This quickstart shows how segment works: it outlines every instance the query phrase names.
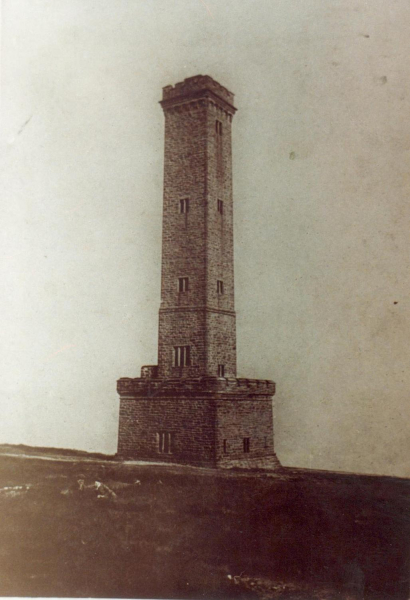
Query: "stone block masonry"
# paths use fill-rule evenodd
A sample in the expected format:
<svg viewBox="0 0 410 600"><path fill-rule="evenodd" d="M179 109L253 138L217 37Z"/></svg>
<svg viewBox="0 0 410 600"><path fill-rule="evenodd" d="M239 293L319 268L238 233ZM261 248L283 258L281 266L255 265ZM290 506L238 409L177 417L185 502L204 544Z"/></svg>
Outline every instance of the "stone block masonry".
<svg viewBox="0 0 410 600"><path fill-rule="evenodd" d="M274 468L279 465L274 451L272 405L275 387L272 381L239 379L236 375L236 325L234 295L233 195L232 186L232 120L236 111L233 94L210 77L199 75L164 88L161 103L165 118L161 299L159 312L158 365L142 367L141 378L119 380L120 409L118 455L123 458L161 461L220 467L269 465Z"/></svg>
<svg viewBox="0 0 410 600"><path fill-rule="evenodd" d="M224 365L224 374L233 378L236 374L236 333L234 305L232 169L231 128L232 117L236 109L228 101L233 102L233 95L213 84L211 78L198 76L176 86L178 94L173 93L171 88L164 88L162 104L165 121L164 183L161 306L160 311L158 364L160 377L173 376L172 355L175 347L190 343L191 359L185 374L218 375L218 365ZM181 293L178 283L181 277L188 277L188 289ZM185 212L181 212L181 203L187 201ZM222 283L222 289L218 289L218 281Z"/></svg>
<svg viewBox="0 0 410 600"><path fill-rule="evenodd" d="M122 378L118 382L118 391L121 397L119 441L118 453L124 458L133 459L142 457L146 460L183 463L214 467L249 466L261 459L271 458L271 466L278 466L273 445L272 395L274 391L274 385L272 381L211 378L155 380ZM168 448L161 447L159 436L166 433L170 435L170 444ZM249 440L249 448L245 451L245 440Z"/></svg>

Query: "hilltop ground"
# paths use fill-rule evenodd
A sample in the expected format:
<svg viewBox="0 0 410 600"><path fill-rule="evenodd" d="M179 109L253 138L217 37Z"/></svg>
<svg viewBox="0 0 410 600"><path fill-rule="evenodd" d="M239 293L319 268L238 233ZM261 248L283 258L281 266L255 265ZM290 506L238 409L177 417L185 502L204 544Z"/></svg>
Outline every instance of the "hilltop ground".
<svg viewBox="0 0 410 600"><path fill-rule="evenodd" d="M125 463L69 452L57 457L58 451L43 452L41 457L30 456L30 449L2 446L0 452L0 596L59 596L151 598L283 598L295 600L376 598L381 600L409 598L410 498L410 480L286 469L280 472L239 472Z"/></svg>

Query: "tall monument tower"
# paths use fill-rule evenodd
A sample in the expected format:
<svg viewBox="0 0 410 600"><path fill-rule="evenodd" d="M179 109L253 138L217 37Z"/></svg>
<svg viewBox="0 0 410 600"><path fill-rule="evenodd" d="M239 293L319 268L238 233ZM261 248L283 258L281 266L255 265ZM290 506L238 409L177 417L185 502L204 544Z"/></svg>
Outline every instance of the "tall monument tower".
<svg viewBox="0 0 410 600"><path fill-rule="evenodd" d="M234 301L232 163L231 136L232 121L235 111L233 94L210 77L198 75L164 88L161 103L165 116L165 138L161 301L159 313L158 365L142 367L140 379L121 378L116 386L120 395L120 414L118 452L119 457L218 466L279 466L273 447L272 399L275 389L273 381L236 378L236 334Z"/></svg>
<svg viewBox="0 0 410 600"><path fill-rule="evenodd" d="M159 327L159 376L166 377L177 375L188 376L236 376L236 335L234 305L232 175L231 129L233 116L236 110L233 105L233 94L208 77L196 76L176 85L164 88L161 104L165 114L164 209L163 218L162 281ZM189 356L174 348L190 347Z"/></svg>

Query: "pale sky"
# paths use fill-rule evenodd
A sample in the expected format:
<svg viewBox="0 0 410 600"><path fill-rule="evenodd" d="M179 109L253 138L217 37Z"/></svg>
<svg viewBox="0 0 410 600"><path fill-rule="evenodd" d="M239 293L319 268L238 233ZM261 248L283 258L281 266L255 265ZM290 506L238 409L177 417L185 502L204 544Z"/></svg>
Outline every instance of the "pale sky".
<svg viewBox="0 0 410 600"><path fill-rule="evenodd" d="M162 87L197 74L209 75L234 92L239 110L233 122L236 299L239 375L273 379L278 383L275 404L276 451L283 465L410 476L410 303L409 299L410 145L410 3L406 0L2 0L2 162L1 166L3 303L0 442L77 448L112 453L116 450L118 407L116 380L123 376L138 377L141 364L156 364L159 299L164 115L159 105Z"/></svg>

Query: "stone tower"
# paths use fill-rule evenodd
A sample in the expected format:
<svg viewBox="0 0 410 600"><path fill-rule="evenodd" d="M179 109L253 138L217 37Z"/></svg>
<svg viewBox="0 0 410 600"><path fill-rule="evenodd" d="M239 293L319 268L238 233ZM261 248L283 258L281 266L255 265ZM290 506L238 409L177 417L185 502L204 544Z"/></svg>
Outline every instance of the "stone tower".
<svg viewBox="0 0 410 600"><path fill-rule="evenodd" d="M196 76L176 85L164 88L162 104L165 117L164 195L161 305L159 319L159 376L236 376L236 337L234 303L231 122L236 110L233 105L233 95L209 77ZM174 348L190 346L190 356L181 364Z"/></svg>
<svg viewBox="0 0 410 600"><path fill-rule="evenodd" d="M165 115L165 138L161 297L159 324L158 365L142 367L140 379L119 379L117 388L120 395L120 415L118 453L120 457L219 466L278 466L273 447L272 397L275 389L273 381L236 378L236 334L234 302L232 161L231 140L232 120L236 110L233 103L233 94L210 77L199 75L163 89L162 107Z"/></svg>

